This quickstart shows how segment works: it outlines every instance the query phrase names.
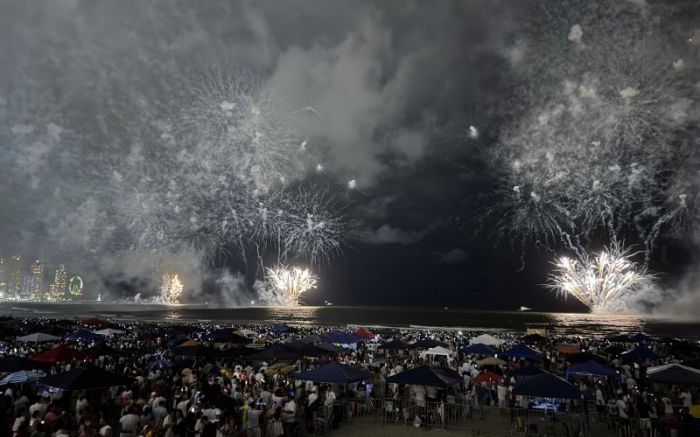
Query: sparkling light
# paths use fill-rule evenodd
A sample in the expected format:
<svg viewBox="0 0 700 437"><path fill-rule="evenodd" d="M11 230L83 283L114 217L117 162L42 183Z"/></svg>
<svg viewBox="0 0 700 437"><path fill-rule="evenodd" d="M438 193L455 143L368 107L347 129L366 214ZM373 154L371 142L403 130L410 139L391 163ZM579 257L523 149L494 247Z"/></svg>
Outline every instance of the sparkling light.
<svg viewBox="0 0 700 437"><path fill-rule="evenodd" d="M624 308L627 298L653 283L654 276L648 272L644 266L639 266L631 260L632 255L628 250L624 249L616 242L592 257L584 253L576 258L562 256L553 263L554 269L549 278L550 283L546 286L562 297L572 296L588 307L592 311L618 311Z"/></svg>
<svg viewBox="0 0 700 437"><path fill-rule="evenodd" d="M160 296L163 303L168 304L178 304L180 296L183 290L183 285L179 278L177 274L165 273L162 278L162 282L160 290Z"/></svg>
<svg viewBox="0 0 700 437"><path fill-rule="evenodd" d="M291 305L298 305L300 296L305 292L316 287L318 277L308 270L297 267L287 268L288 267L267 268L267 280L271 287L279 294L283 301Z"/></svg>

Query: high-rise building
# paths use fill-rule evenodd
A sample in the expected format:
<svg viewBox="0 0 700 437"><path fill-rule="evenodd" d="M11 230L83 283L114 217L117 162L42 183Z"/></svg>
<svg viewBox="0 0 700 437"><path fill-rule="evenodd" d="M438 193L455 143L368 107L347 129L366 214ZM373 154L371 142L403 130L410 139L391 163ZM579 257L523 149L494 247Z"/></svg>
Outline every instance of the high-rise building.
<svg viewBox="0 0 700 437"><path fill-rule="evenodd" d="M43 278L43 264L37 259L31 267L31 275L34 279L33 284L32 295L33 293L33 299L37 299L40 300L44 299Z"/></svg>
<svg viewBox="0 0 700 437"><path fill-rule="evenodd" d="M5 297L6 297L7 291L7 284L6 269L4 257L0 256L0 296Z"/></svg>
<svg viewBox="0 0 700 437"><path fill-rule="evenodd" d="M49 297L53 300L62 300L66 297L67 293L67 273L64 265L60 264L55 271L53 282L49 285Z"/></svg>
<svg viewBox="0 0 700 437"><path fill-rule="evenodd" d="M18 298L22 290L23 269L22 260L22 256L16 255L11 257L9 266L8 267L9 274L8 277L8 296Z"/></svg>

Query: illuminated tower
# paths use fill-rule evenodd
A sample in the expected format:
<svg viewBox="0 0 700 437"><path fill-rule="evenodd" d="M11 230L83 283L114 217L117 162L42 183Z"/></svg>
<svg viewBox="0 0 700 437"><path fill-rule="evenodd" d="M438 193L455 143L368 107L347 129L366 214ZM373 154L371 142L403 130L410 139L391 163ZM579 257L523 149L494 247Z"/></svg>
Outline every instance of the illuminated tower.
<svg viewBox="0 0 700 437"><path fill-rule="evenodd" d="M0 296L4 298L6 297L7 291L7 283L6 272L5 267L6 269L4 257L0 257Z"/></svg>
<svg viewBox="0 0 700 437"><path fill-rule="evenodd" d="M52 283L49 287L49 297L53 300L61 300L65 298L67 294L67 275L65 265L60 264L55 271L54 278Z"/></svg>
<svg viewBox="0 0 700 437"><path fill-rule="evenodd" d="M44 300L43 279L43 264L37 259L31 267L31 276L33 279L31 294L33 295L33 299Z"/></svg>
<svg viewBox="0 0 700 437"><path fill-rule="evenodd" d="M21 292L23 275L22 266L22 256L16 255L11 257L10 264L8 267L9 272L8 283L8 295L15 298L19 297Z"/></svg>

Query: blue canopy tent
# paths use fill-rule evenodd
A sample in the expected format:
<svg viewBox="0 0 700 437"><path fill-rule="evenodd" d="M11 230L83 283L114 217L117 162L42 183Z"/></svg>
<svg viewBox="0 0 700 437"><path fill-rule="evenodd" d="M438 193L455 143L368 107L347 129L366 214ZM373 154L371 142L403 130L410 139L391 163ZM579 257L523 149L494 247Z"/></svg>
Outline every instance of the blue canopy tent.
<svg viewBox="0 0 700 437"><path fill-rule="evenodd" d="M285 345L277 343L259 352L248 356L247 359L254 361L286 360L292 360L296 359L302 355L297 351Z"/></svg>
<svg viewBox="0 0 700 437"><path fill-rule="evenodd" d="M612 355L618 355L625 351L624 347L620 345L611 345L604 349L605 353Z"/></svg>
<svg viewBox="0 0 700 437"><path fill-rule="evenodd" d="M320 367L302 372L296 374L295 378L299 380L324 383L347 384L370 379L371 375L369 371L342 364L332 360L331 362Z"/></svg>
<svg viewBox="0 0 700 437"><path fill-rule="evenodd" d="M322 336L325 341L329 343L338 344L352 344L356 343L360 341L364 341L364 339L360 337L353 333L347 333L339 330L335 330L328 333Z"/></svg>
<svg viewBox="0 0 700 437"><path fill-rule="evenodd" d="M13 384L18 384L33 383L45 376L45 372L39 372L32 370L29 371L25 370L22 370L9 374L0 380L0 386L3 386Z"/></svg>
<svg viewBox="0 0 700 437"><path fill-rule="evenodd" d="M104 341L105 339L104 335L97 334L93 332L85 330L80 330L68 334L65 336L65 340L70 341Z"/></svg>
<svg viewBox="0 0 700 437"><path fill-rule="evenodd" d="M290 326L284 323L279 323L281 324L275 324L272 326L272 330L277 333L282 333L290 331Z"/></svg>
<svg viewBox="0 0 700 437"><path fill-rule="evenodd" d="M590 361L596 361L602 365L606 365L609 361L607 359L599 355L589 352L580 352L576 353L567 355L566 360L570 363L584 363Z"/></svg>
<svg viewBox="0 0 700 437"><path fill-rule="evenodd" d="M620 355L622 358L643 359L656 359L662 356L653 351L643 346L639 346L639 347L623 353Z"/></svg>
<svg viewBox="0 0 700 437"><path fill-rule="evenodd" d="M542 373L522 380L516 383L513 389L513 394L527 396L545 398L572 399L579 399L584 396L577 388L564 379L549 373Z"/></svg>
<svg viewBox="0 0 700 437"><path fill-rule="evenodd" d="M528 359L533 361L542 359L544 355L540 352L524 344L519 344L506 351L501 354L506 357L511 357Z"/></svg>
<svg viewBox="0 0 700 437"><path fill-rule="evenodd" d="M463 348L462 351L464 353L470 354L485 355L496 355L497 351L487 345L481 343L477 343Z"/></svg>
<svg viewBox="0 0 700 437"><path fill-rule="evenodd" d="M392 383L410 385L420 385L446 388L449 386L461 384L464 380L458 373L450 369L429 367L427 366L421 366L416 368L404 371L395 375L386 378L386 384Z"/></svg>
<svg viewBox="0 0 700 437"><path fill-rule="evenodd" d="M379 346L378 348L380 349L389 350L407 350L411 348L408 344L400 340L394 340L392 341Z"/></svg>
<svg viewBox="0 0 700 437"><path fill-rule="evenodd" d="M575 364L568 367L565 372L565 378L569 379L572 374L595 375L599 376L603 376L613 378L618 376L617 372L613 369L603 365L596 361L590 361L583 363Z"/></svg>
<svg viewBox="0 0 700 437"><path fill-rule="evenodd" d="M513 372L513 374L516 378L516 380L522 379L541 374L546 372L545 370L537 366L531 365L526 367L521 368Z"/></svg>
<svg viewBox="0 0 700 437"><path fill-rule="evenodd" d="M647 368L647 375L650 382L671 384L678 385L700 385L700 369L690 367L678 364L669 364L665 365Z"/></svg>

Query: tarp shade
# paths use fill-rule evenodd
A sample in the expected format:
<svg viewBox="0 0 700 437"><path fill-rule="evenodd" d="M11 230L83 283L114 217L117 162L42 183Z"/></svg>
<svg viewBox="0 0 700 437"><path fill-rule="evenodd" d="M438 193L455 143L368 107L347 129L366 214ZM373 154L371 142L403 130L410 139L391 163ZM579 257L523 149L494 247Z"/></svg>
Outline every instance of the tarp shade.
<svg viewBox="0 0 700 437"><path fill-rule="evenodd" d="M331 362L317 368L296 374L295 378L304 381L310 381L324 383L346 384L371 379L369 371L342 364L332 360Z"/></svg>
<svg viewBox="0 0 700 437"><path fill-rule="evenodd" d="M395 375L386 378L386 384L392 383L410 385L420 385L447 388L446 387L459 384L463 382L462 377L456 372L450 369L427 367L429 366L421 366L416 368L404 371Z"/></svg>

